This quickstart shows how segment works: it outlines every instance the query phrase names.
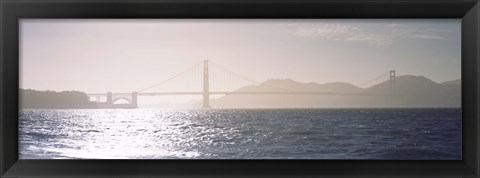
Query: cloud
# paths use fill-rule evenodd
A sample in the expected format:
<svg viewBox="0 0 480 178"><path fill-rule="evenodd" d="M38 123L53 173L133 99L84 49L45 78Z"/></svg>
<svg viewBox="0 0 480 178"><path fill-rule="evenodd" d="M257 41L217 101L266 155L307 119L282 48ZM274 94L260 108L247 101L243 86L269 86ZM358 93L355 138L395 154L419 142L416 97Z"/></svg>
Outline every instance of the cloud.
<svg viewBox="0 0 480 178"><path fill-rule="evenodd" d="M296 24L290 32L291 34L299 36L314 38L320 38L329 40L340 41L349 41L366 42L372 45L380 46L384 45L388 45L392 43L391 38L387 35L380 33L370 32L362 27L344 24Z"/></svg>
<svg viewBox="0 0 480 178"><path fill-rule="evenodd" d="M429 35L423 34L425 35L413 35L412 38L417 39L421 39L436 40L442 40L446 38L440 36L434 35Z"/></svg>
<svg viewBox="0 0 480 178"><path fill-rule="evenodd" d="M428 29L425 31L434 32L445 33L449 33L453 31L446 29Z"/></svg>
<svg viewBox="0 0 480 178"><path fill-rule="evenodd" d="M452 31L445 29L425 29L412 26L397 24L373 24L368 25L362 24L353 24L331 23L322 24L312 23L301 23L297 24L289 24L289 33L298 36L306 37L314 39L322 39L336 41L341 41L364 42L377 47L388 46L399 40L404 39L429 40L442 40L446 38L441 36Z"/></svg>
<svg viewBox="0 0 480 178"><path fill-rule="evenodd" d="M386 27L390 27L391 28L400 26L397 24L389 24L387 25L386 26Z"/></svg>

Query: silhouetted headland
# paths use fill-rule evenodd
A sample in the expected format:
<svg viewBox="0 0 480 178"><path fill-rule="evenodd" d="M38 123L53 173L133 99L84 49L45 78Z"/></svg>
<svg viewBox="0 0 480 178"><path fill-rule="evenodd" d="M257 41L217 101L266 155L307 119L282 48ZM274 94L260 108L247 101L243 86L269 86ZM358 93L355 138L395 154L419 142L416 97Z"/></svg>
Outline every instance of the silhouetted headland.
<svg viewBox="0 0 480 178"><path fill-rule="evenodd" d="M92 109L97 108L97 103L90 101L88 96L84 92L76 91L64 91L60 92L50 91L41 91L29 89L19 89L19 103L21 109Z"/></svg>

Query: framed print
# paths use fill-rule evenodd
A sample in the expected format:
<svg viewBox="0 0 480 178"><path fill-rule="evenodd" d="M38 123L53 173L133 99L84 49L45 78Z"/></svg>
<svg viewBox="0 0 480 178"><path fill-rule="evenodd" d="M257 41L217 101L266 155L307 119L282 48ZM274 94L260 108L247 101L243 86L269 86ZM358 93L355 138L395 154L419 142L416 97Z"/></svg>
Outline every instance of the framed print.
<svg viewBox="0 0 480 178"><path fill-rule="evenodd" d="M68 176L86 177L111 176L195 177L202 176L227 177L237 176L272 177L326 176L331 177L413 177L476 177L479 169L478 148L478 80L479 8L478 1L314 1L207 1L199 2L143 1L7 1L2 1L1 110L1 175L5 177Z"/></svg>

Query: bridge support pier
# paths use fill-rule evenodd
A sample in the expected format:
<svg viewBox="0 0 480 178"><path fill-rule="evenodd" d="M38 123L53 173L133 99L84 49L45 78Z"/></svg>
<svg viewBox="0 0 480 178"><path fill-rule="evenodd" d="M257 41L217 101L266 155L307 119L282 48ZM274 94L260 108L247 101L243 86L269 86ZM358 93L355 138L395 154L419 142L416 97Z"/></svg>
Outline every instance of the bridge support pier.
<svg viewBox="0 0 480 178"><path fill-rule="evenodd" d="M138 108L137 96L137 92L135 91L133 92L132 93L131 100L131 104L133 108Z"/></svg>
<svg viewBox="0 0 480 178"><path fill-rule="evenodd" d="M389 79L390 89L392 90L394 89L396 84L395 82L396 74L395 70L390 70L390 81Z"/></svg>
<svg viewBox="0 0 480 178"><path fill-rule="evenodd" d="M203 82L203 108L210 108L209 99L209 79L208 64L208 60L204 60L204 65Z"/></svg>
<svg viewBox="0 0 480 178"><path fill-rule="evenodd" d="M113 101L112 92L107 92L107 99L106 104L111 106L112 104L113 106Z"/></svg>
<svg viewBox="0 0 480 178"><path fill-rule="evenodd" d="M389 94L391 99L394 100L395 91L396 83L395 79L396 77L396 71L394 70L390 70L390 75L389 86L390 84L389 89Z"/></svg>

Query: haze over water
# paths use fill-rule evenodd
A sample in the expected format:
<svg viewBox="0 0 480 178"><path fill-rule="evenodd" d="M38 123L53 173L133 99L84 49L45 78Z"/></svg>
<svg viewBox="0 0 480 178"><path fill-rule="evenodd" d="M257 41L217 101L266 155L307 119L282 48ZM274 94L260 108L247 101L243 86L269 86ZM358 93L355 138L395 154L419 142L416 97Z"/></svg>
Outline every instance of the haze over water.
<svg viewBox="0 0 480 178"><path fill-rule="evenodd" d="M264 20L242 19L232 20L194 19L83 20L79 19L20 19L20 48L19 149L20 159L377 159L400 160L460 160L462 155L461 76L461 19L343 19L275 19ZM211 94L205 109L199 109L208 90ZM184 92L174 96L162 95L162 92ZM134 109L98 109L102 108L114 108L123 105ZM163 106L182 107L187 109L164 109ZM278 91L297 92L279 95Z"/></svg>

